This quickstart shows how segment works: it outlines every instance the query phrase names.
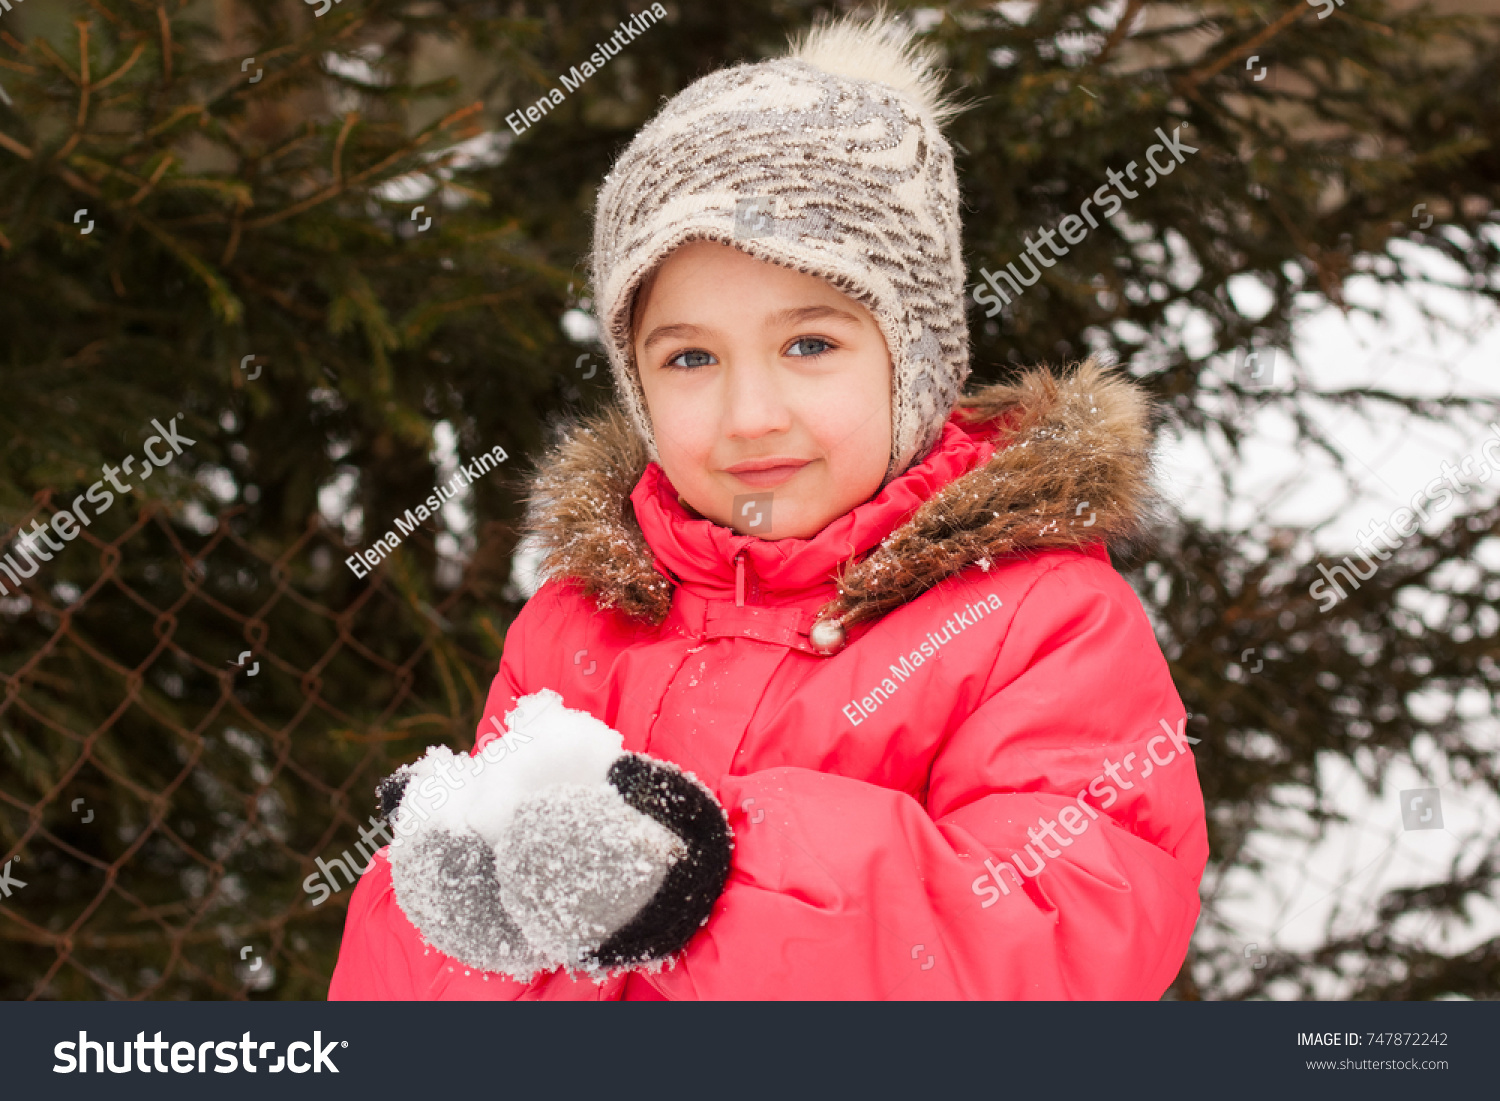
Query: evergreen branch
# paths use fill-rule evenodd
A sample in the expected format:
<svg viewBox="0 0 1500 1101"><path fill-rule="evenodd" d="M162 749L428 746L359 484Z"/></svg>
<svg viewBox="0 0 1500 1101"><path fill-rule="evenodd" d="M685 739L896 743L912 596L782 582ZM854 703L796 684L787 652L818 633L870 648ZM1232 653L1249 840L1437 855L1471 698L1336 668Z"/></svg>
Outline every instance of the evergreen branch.
<svg viewBox="0 0 1500 1101"><path fill-rule="evenodd" d="M178 107L167 119L146 131L144 137L153 138L163 131L183 118L195 113L206 116L206 107L202 104L187 104Z"/></svg>
<svg viewBox="0 0 1500 1101"><path fill-rule="evenodd" d="M82 138L82 130L74 130L62 147L54 154L54 159L60 160L69 156L74 148L78 145Z"/></svg>
<svg viewBox="0 0 1500 1101"><path fill-rule="evenodd" d="M352 178L348 183L355 184L361 182L390 164L412 153L432 139L438 132L451 126L473 114L483 110L483 102L477 101L451 113L416 137L407 148L391 155Z"/></svg>
<svg viewBox="0 0 1500 1101"><path fill-rule="evenodd" d="M117 26L124 26L124 21L106 8L97 0L84 0L87 4Z"/></svg>
<svg viewBox="0 0 1500 1101"><path fill-rule="evenodd" d="M1299 251L1303 253L1313 265L1320 287L1327 298L1344 313L1349 313L1341 292L1342 278L1335 264L1325 264L1322 259L1327 253L1300 233L1277 198L1273 194L1268 196L1268 202Z"/></svg>
<svg viewBox="0 0 1500 1101"><path fill-rule="evenodd" d="M231 223L231 231L220 261L220 267L227 267L232 260L237 250L241 237L243 224L242 215L244 207L240 204L236 204Z"/></svg>
<svg viewBox="0 0 1500 1101"><path fill-rule="evenodd" d="M38 50L58 67L70 81L76 85L82 84L79 79L66 62L50 45L45 38L39 36L36 40Z"/></svg>
<svg viewBox="0 0 1500 1101"><path fill-rule="evenodd" d="M407 145L346 180L341 178L341 168L337 151L334 160L335 182L323 190L284 209L247 223L246 229L259 229L285 220L335 197L349 187L359 184L394 163L413 154L437 133L483 108L482 102L477 102L453 112L420 134ZM346 116L344 132L340 134L339 149L353 118L358 117L355 111Z"/></svg>
<svg viewBox="0 0 1500 1101"><path fill-rule="evenodd" d="M514 287L504 291L474 295L450 301L431 304L420 308L403 327L405 341L409 347L421 336L431 331L442 316L478 305L497 305L521 296L524 288Z"/></svg>
<svg viewBox="0 0 1500 1101"><path fill-rule="evenodd" d="M243 304L223 280L186 246L151 220L137 214L136 220L170 252L196 274L208 289L215 311L224 323L233 325L239 322L243 313Z"/></svg>
<svg viewBox="0 0 1500 1101"><path fill-rule="evenodd" d="M1337 390L1306 389L1302 392L1311 398L1349 407L1368 401L1378 401L1395 406L1414 416L1436 421L1450 410L1468 411L1485 407L1500 412L1500 398L1475 395L1448 394L1421 396L1404 395L1377 387L1350 387Z"/></svg>
<svg viewBox="0 0 1500 1101"><path fill-rule="evenodd" d="M358 323L378 360L382 358L385 350L401 348L402 338L391 325L377 294L360 271L351 268L340 292L330 305L329 327L334 336L345 332ZM379 388L383 392L389 389L387 385Z"/></svg>
<svg viewBox="0 0 1500 1101"><path fill-rule="evenodd" d="M0 58L0 66L8 69L28 75L35 75L40 71L34 66L28 65Z"/></svg>
<svg viewBox="0 0 1500 1101"><path fill-rule="evenodd" d="M1247 57L1262 45L1275 37L1287 26L1305 16L1312 8L1303 4L1298 4L1289 10L1280 18L1244 43L1227 51L1216 60L1191 71L1173 83L1179 94L1192 95L1199 85L1243 57Z"/></svg>
<svg viewBox="0 0 1500 1101"><path fill-rule="evenodd" d="M253 88L237 85L227 92L237 99L244 100L253 95L263 95L289 79L299 70L316 65L324 50L315 45L311 49L302 51L289 65L267 73L263 80ZM330 45L351 37L370 19L364 12L352 17L343 26L334 28L334 32L323 41ZM269 60L294 51L295 45L287 45L269 52L264 56ZM316 75L335 80L344 80L318 66Z"/></svg>
<svg viewBox="0 0 1500 1101"><path fill-rule="evenodd" d="M1126 35L1140 10L1144 6L1145 0L1129 0L1124 11L1101 48L1086 68L1090 70L1097 70L1117 45Z"/></svg>
<svg viewBox="0 0 1500 1101"><path fill-rule="evenodd" d="M295 301L285 292L261 282L245 271L240 271L238 277L249 289L268 297L290 313L310 321L323 322L327 315L322 311Z"/></svg>
<svg viewBox="0 0 1500 1101"><path fill-rule="evenodd" d="M255 220L247 224L247 228L258 229L282 221L338 195L344 190L341 161L342 151L349 132L358 116L357 112L349 112L345 117L344 124L336 142L333 158L333 182L326 188L280 211Z"/></svg>
<svg viewBox="0 0 1500 1101"><path fill-rule="evenodd" d="M223 212L211 211L175 219L161 223L176 229L208 225L224 225L228 220Z"/></svg>
<svg viewBox="0 0 1500 1101"><path fill-rule="evenodd" d="M122 178L132 185L139 187L145 186L148 181L125 170L98 160L86 154L79 153L69 158L69 162L80 168L85 168L98 171L101 176L111 174Z"/></svg>
<svg viewBox="0 0 1500 1101"><path fill-rule="evenodd" d="M455 192L468 198L483 206L489 206L493 199L490 192L461 185L449 180L440 180L439 184L440 190Z"/></svg>
<svg viewBox="0 0 1500 1101"><path fill-rule="evenodd" d="M99 189L65 167L59 166L55 169L59 176L77 190L94 198L102 198L103 194Z"/></svg>
<svg viewBox="0 0 1500 1101"><path fill-rule="evenodd" d="M248 206L253 204L253 192L249 185L239 180L223 180L201 177L176 177L166 181L163 188L206 190L216 192L240 206Z"/></svg>
<svg viewBox="0 0 1500 1101"><path fill-rule="evenodd" d="M171 151L167 151L150 178L144 182L132 197L126 201L126 206L136 206L154 187L171 163L176 159L176 155Z"/></svg>
<svg viewBox="0 0 1500 1101"><path fill-rule="evenodd" d="M316 125L309 119L305 125L303 133L292 138L262 155L261 160L268 163L273 162L295 147L311 139L316 134Z"/></svg>
<svg viewBox="0 0 1500 1101"><path fill-rule="evenodd" d="M59 366L63 368L94 367L100 363L104 351L111 342L109 338L99 338L89 343L72 355L60 361Z"/></svg>
<svg viewBox="0 0 1500 1101"><path fill-rule="evenodd" d="M78 28L79 40L80 74L80 97L78 115L75 124L75 133L81 133L86 122L91 91L88 44L88 31L90 24L85 20L76 20L74 25Z"/></svg>
<svg viewBox="0 0 1500 1101"><path fill-rule="evenodd" d="M163 5L159 4L156 8L162 41L163 77L164 82L170 83L172 79L172 45L170 23Z"/></svg>
<svg viewBox="0 0 1500 1101"><path fill-rule="evenodd" d="M345 116L342 128L336 140L332 159L333 179L333 188L342 190L342 154L349 133L359 116L357 112L349 111Z"/></svg>
<svg viewBox="0 0 1500 1101"><path fill-rule="evenodd" d="M24 159L30 160L33 156L33 150L11 138L0 130L0 147L8 149Z"/></svg>
<svg viewBox="0 0 1500 1101"><path fill-rule="evenodd" d="M111 74L93 86L96 91L106 87L124 75L136 62L142 55L147 47L144 41L138 41L133 52L127 60Z"/></svg>

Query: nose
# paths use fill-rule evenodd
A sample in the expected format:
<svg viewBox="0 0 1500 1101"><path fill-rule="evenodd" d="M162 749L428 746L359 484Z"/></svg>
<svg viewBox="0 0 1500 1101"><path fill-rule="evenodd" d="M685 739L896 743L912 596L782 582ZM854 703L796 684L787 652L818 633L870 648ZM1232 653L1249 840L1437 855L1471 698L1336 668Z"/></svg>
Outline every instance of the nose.
<svg viewBox="0 0 1500 1101"><path fill-rule="evenodd" d="M736 356L725 371L724 408L722 412L723 432L729 437L751 440L789 430L791 422L791 412L786 400L785 381L777 365L758 356Z"/></svg>

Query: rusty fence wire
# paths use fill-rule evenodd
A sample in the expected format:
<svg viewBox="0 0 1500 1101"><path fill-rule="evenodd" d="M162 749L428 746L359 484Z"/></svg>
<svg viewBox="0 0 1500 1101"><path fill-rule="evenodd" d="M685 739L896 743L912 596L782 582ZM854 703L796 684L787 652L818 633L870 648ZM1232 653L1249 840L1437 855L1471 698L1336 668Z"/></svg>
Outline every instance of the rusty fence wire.
<svg viewBox="0 0 1500 1101"><path fill-rule="evenodd" d="M192 521L178 506L130 500L112 538L98 526L83 530L19 586L0 578L0 918L0 999L323 998L334 965L350 891L336 870L334 894L311 892L329 861L356 848L374 810L376 782L429 743L468 747L501 651L509 607L499 595L501 554L477 557L451 591L434 587L434 539L419 529L362 581L343 564L351 548L316 514L290 543L258 537L240 507ZM17 533L57 511L46 492L0 547L17 559ZM480 544L514 546L505 525L489 524Z"/></svg>

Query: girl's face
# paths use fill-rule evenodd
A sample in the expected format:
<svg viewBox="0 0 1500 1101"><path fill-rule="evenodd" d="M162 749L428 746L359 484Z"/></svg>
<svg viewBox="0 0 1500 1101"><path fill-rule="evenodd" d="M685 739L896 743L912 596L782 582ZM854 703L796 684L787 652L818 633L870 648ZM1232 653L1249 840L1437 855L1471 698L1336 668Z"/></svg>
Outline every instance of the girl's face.
<svg viewBox="0 0 1500 1101"><path fill-rule="evenodd" d="M819 278L767 263L716 242L692 241L672 251L643 288L634 317L632 340L662 468L685 502L705 519L767 539L808 538L876 492L886 470L891 444L891 362L886 345L872 313ZM750 528L752 515L764 511L769 499L771 526ZM750 507L746 519L736 516L736 500Z"/></svg>

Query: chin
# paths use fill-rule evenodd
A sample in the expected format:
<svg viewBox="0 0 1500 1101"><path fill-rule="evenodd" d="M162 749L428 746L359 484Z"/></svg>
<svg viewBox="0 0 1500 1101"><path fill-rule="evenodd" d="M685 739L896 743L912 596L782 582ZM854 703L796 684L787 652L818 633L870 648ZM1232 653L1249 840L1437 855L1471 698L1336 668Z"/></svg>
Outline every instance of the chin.
<svg viewBox="0 0 1500 1101"><path fill-rule="evenodd" d="M806 514L803 509L783 506L790 515L784 518L780 512L773 511L771 531L745 532L766 541L774 541L790 538L805 538L817 532L824 525L810 526L806 519ZM726 502L720 513L722 519L713 519L721 526L730 528L738 532L742 530L736 525L731 502Z"/></svg>
<svg viewBox="0 0 1500 1101"><path fill-rule="evenodd" d="M813 524L808 521L805 514L800 510L788 521L781 521L773 517L772 531L759 536L768 541L775 541L792 538L805 539L814 535L826 525L826 521L821 524Z"/></svg>

